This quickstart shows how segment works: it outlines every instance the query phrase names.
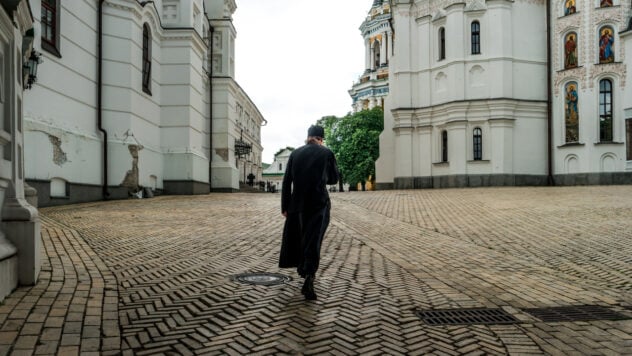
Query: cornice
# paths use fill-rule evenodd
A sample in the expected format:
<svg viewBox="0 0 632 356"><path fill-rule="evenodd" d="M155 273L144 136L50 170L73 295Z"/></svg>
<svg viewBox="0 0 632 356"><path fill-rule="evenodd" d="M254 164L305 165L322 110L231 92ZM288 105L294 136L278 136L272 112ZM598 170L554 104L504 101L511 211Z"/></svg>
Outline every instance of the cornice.
<svg viewBox="0 0 632 356"><path fill-rule="evenodd" d="M19 30L23 36L27 31L33 27L33 18L29 6L28 1L24 0L19 3L17 8L16 15L16 20Z"/></svg>

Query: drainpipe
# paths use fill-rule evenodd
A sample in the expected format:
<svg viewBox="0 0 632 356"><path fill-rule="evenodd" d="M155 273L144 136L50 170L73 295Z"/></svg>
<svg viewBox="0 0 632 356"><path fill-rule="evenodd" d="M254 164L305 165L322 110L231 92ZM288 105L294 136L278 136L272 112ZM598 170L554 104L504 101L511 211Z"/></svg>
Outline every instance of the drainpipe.
<svg viewBox="0 0 632 356"><path fill-rule="evenodd" d="M106 0L99 0L98 13L98 47L97 70L97 117L98 129L103 135L103 158L102 162L103 166L103 182L102 191L103 199L106 200L109 198L110 194L108 190L108 160L107 131L103 128L102 111L102 64L103 60L102 51L103 27L103 2Z"/></svg>
<svg viewBox="0 0 632 356"><path fill-rule="evenodd" d="M212 135L213 133L213 90L212 86L213 66L213 39L214 27L210 25L209 46L209 70L208 74L209 82L209 191L212 192L212 167L213 147L212 149L213 139Z"/></svg>
<svg viewBox="0 0 632 356"><path fill-rule="evenodd" d="M547 33L546 31L547 41L547 94L547 127L548 131L547 135L548 147L547 153L548 175L548 186L554 186L555 184L552 172L553 168L552 166L553 154L552 111L552 74L551 69L552 67L551 50L551 0L546 0L546 25Z"/></svg>

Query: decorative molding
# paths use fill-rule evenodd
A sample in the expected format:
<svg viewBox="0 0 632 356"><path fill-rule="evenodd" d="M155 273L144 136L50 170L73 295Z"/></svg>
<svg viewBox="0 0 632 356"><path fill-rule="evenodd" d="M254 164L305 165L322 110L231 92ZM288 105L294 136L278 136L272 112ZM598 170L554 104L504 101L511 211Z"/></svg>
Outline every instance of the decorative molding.
<svg viewBox="0 0 632 356"><path fill-rule="evenodd" d="M621 88L625 87L627 69L625 64L617 62L618 63L599 64L593 66L593 71L591 72L590 83L590 88L593 88L595 83L595 79L605 73L615 73L619 78Z"/></svg>
<svg viewBox="0 0 632 356"><path fill-rule="evenodd" d="M561 84L571 79L578 82L581 89L586 89L586 81L587 71L586 67L583 66L561 71L555 73L554 90L555 96L559 96Z"/></svg>
<svg viewBox="0 0 632 356"><path fill-rule="evenodd" d="M440 9L434 13L432 17L432 21L437 21L446 17L446 13L445 10L441 9Z"/></svg>
<svg viewBox="0 0 632 356"><path fill-rule="evenodd" d="M15 15L17 24L22 36L24 36L27 30L31 29L33 26L33 19L31 15L31 12L29 8L29 4L27 0L22 0L19 4Z"/></svg>
<svg viewBox="0 0 632 356"><path fill-rule="evenodd" d="M485 3L481 0L474 0L471 2L465 7L464 12L483 11L487 10L487 7Z"/></svg>
<svg viewBox="0 0 632 356"><path fill-rule="evenodd" d="M3 146L11 142L11 133L8 132L1 129L0 130L0 146Z"/></svg>
<svg viewBox="0 0 632 356"><path fill-rule="evenodd" d="M232 19L232 15L233 15L237 8L237 6L235 0L224 0L224 17Z"/></svg>

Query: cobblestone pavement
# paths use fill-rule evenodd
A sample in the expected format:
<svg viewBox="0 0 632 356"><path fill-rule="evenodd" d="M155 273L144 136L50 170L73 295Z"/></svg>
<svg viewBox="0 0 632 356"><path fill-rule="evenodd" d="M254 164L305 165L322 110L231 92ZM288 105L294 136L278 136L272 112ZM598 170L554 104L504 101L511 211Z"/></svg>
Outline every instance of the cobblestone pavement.
<svg viewBox="0 0 632 356"><path fill-rule="evenodd" d="M632 319L543 322L524 310L531 308L589 305L605 307L628 318L632 318L632 186L599 187L529 188L496 188L332 193L332 221L323 245L321 267L315 283L318 301L306 302L300 292L301 281L292 270L281 270L276 267L283 219L279 212L279 194L218 194L93 203L41 209L45 259L40 279L35 287L20 287L0 305L0 355L56 354L191 355L301 354L516 355L632 355ZM415 314L418 309L499 308L519 320L514 324L428 325ZM246 272L271 272L289 275L295 279L278 286L255 286L234 282L230 276Z"/></svg>

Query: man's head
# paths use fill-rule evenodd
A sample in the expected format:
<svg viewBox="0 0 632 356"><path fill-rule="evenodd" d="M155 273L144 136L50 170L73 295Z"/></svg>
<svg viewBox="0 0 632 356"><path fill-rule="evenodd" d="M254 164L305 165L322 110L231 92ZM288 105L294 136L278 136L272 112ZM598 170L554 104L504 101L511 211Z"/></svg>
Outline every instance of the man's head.
<svg viewBox="0 0 632 356"><path fill-rule="evenodd" d="M324 136L325 136L324 129L323 127L315 125L312 125L308 130L308 136L306 142L307 143L312 143L323 144Z"/></svg>
<svg viewBox="0 0 632 356"><path fill-rule="evenodd" d="M324 128L320 126L316 125L312 125L308 130L308 137L318 137L322 139L324 139L325 135Z"/></svg>

